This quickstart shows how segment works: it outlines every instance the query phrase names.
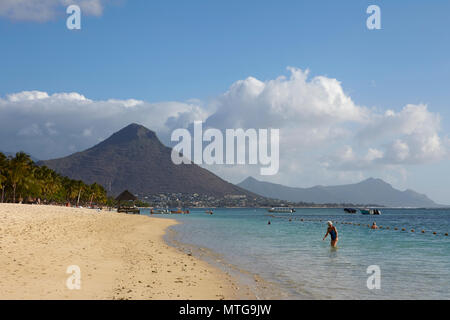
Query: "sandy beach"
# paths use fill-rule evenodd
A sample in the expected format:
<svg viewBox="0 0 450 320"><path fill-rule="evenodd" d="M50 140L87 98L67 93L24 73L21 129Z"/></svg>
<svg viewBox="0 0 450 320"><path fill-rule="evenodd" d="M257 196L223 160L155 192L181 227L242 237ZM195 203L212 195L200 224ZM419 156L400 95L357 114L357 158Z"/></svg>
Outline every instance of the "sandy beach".
<svg viewBox="0 0 450 320"><path fill-rule="evenodd" d="M178 222L168 219L152 218L145 216L120 214L112 212L50 206L0 204L0 299L181 299L248 299L253 297L249 290L241 286L229 275L192 256L167 245L162 238L167 228ZM66 283L68 278L74 276L66 271L69 266L79 266L81 273L81 288L70 290Z"/></svg>

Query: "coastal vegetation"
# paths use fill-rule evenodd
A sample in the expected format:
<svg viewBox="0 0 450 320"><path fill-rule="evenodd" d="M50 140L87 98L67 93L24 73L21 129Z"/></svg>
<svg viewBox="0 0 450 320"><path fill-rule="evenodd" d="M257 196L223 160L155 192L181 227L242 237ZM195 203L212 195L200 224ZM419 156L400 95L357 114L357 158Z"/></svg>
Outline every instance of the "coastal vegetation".
<svg viewBox="0 0 450 320"><path fill-rule="evenodd" d="M100 185L96 183L89 185L80 180L74 180L59 174L45 166L39 166L33 162L30 156L23 152L16 153L15 156L6 156L0 152L0 202L21 203L49 203L62 204L70 203L74 205L108 205L112 200L108 199L106 190Z"/></svg>

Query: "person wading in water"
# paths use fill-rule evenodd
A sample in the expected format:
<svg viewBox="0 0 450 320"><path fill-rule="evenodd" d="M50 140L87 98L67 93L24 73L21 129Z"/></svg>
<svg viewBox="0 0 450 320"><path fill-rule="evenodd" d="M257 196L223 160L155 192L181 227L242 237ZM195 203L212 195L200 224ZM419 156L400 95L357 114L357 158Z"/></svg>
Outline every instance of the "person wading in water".
<svg viewBox="0 0 450 320"><path fill-rule="evenodd" d="M329 221L327 222L328 226L327 232L323 239L324 241L328 235L329 233L331 237L331 241L330 243L332 247L336 247L339 239L338 238L338 232L336 228L331 221Z"/></svg>

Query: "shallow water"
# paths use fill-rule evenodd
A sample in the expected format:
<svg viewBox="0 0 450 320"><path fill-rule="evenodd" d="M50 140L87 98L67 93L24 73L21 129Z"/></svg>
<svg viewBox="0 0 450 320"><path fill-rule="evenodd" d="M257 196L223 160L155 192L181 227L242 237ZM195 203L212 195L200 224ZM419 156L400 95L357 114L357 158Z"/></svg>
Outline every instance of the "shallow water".
<svg viewBox="0 0 450 320"><path fill-rule="evenodd" d="M177 241L190 245L207 248L219 254L230 263L237 267L258 275L277 286L284 293L280 298L297 299L301 298L322 299L450 299L450 237L443 235L450 231L450 210L400 209L384 209L382 216L365 216L358 214L352 215L344 213L342 209L299 209L293 215L285 214L275 214L272 218L266 209L215 209L213 215L207 215L204 210L192 210L190 215L174 215L166 216L184 222L173 227ZM339 243L337 249L331 249L328 239L321 241L325 233L327 220L337 221L336 226L339 232ZM381 268L381 289L369 290L367 286L367 268L373 264ZM374 221L384 229L371 230L366 226ZM351 226L341 222L352 222Z"/></svg>

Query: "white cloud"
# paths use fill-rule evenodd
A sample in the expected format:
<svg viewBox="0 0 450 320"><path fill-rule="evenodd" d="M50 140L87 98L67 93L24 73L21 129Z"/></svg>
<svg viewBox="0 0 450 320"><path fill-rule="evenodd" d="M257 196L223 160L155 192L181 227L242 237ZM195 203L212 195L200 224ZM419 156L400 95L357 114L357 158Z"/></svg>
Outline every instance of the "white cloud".
<svg viewBox="0 0 450 320"><path fill-rule="evenodd" d="M320 76L308 79L309 72L294 68L288 68L292 75L288 78L282 76L270 81L263 82L251 77L235 82L226 93L216 99L213 104L217 111L208 121L212 124L228 127L265 127L270 126L274 127L287 126L298 127L299 124L316 127L326 122L326 126L344 121L351 121L362 122L367 118L368 112L366 108L356 106L349 96L345 94L338 80Z"/></svg>
<svg viewBox="0 0 450 320"><path fill-rule="evenodd" d="M171 101L154 103L133 99L94 100L79 93L49 93L37 91L27 91L9 94L0 99L0 150L15 151L22 149L41 159L63 156L90 147L119 129L133 122L140 123L157 132L164 143L169 144L170 133L177 128L187 128L196 120L205 120L204 128L212 127L224 130L228 128L273 128L280 129L280 170L278 175L266 179L274 182L298 186L354 182L370 176L383 177L391 181L400 181L407 176L405 167L436 162L447 156L450 143L448 136L441 136L439 115L430 111L426 105L407 105L399 111L378 111L357 105L344 90L340 82L335 79L321 76L309 78L307 71L290 68L290 76L263 81L251 77L237 81L225 92L211 101L203 102L195 99L184 102ZM248 175L258 176L259 166L207 167L232 182L238 182Z"/></svg>
<svg viewBox="0 0 450 320"><path fill-rule="evenodd" d="M106 138L114 132L133 122L140 123L157 132L166 143L172 127L186 127L193 121L197 119L204 119L208 116L200 107L194 104L179 102L172 102L150 103L133 99L125 100L112 99L108 100L91 100L78 93L60 93L50 94L38 91L26 91L18 93L10 94L4 98L0 98L0 150L6 151L22 149L30 153L37 158L44 159L66 155L76 150L80 150L90 147L99 142L99 138Z"/></svg>
<svg viewBox="0 0 450 320"><path fill-rule="evenodd" d="M370 148L368 151L367 156L366 154L365 160L370 162L379 159L383 158L384 154L383 151L377 150L379 149Z"/></svg>
<svg viewBox="0 0 450 320"><path fill-rule="evenodd" d="M43 22L53 19L57 14L65 14L65 9L72 4L76 4L80 6L83 15L89 15L98 16L102 15L104 7L109 0L0 0L0 16L8 18L12 20Z"/></svg>
<svg viewBox="0 0 450 320"><path fill-rule="evenodd" d="M383 113L372 112L370 120L359 127L354 139L354 147L359 150L355 153L351 147L352 157L348 156L349 151L343 152L339 150L323 157L321 162L323 166L330 170L347 171L369 170L374 169L382 170L387 169L398 171L409 165L419 165L437 162L448 157L449 146L447 142L448 137L440 138L440 116L429 111L427 105L414 105L408 104L399 113L389 109Z"/></svg>
<svg viewBox="0 0 450 320"><path fill-rule="evenodd" d="M427 105L417 105L407 104L399 113L392 110L388 110L383 114L373 114L368 125L363 128L359 135L359 139L364 142L368 141L371 142L375 139L381 139L387 136L398 135L420 135L422 134L428 136L433 134L440 129L440 115L429 112Z"/></svg>
<svg viewBox="0 0 450 320"><path fill-rule="evenodd" d="M312 158L317 156L316 152L321 152L325 146L334 143L341 143L352 136L352 126L364 123L368 120L370 113L368 108L357 106L345 92L338 80L320 76L309 79L308 72L289 67L290 77L281 76L275 79L264 82L251 77L236 82L223 94L215 99L211 104L214 112L206 121L206 126L222 129L233 128L271 128L280 129L280 174L272 179L280 179L280 182L293 179L318 165L311 162Z"/></svg>
<svg viewBox="0 0 450 320"><path fill-rule="evenodd" d="M275 177L270 177L270 181L294 185L307 185L322 181L338 179L343 182L373 175L384 177L391 180L401 180L405 175L404 166L432 163L443 159L448 153L448 144L442 142L440 135L440 118L438 114L429 111L426 105L406 105L399 113L392 110L379 111L356 105L344 91L341 84L338 80L320 76L309 79L308 72L289 67L291 74L290 78L282 77L264 82L251 77L234 83L229 90L213 102L216 112L211 115L206 122L207 126L222 128L263 128L272 127L281 129L280 164L280 173ZM233 168L209 168L217 172L228 172L227 176L234 177Z"/></svg>
<svg viewBox="0 0 450 320"><path fill-rule="evenodd" d="M120 100L111 99L107 101L110 103L117 103L122 104L127 108L129 108L137 106L144 103L144 101L136 100L135 99L121 100Z"/></svg>
<svg viewBox="0 0 450 320"><path fill-rule="evenodd" d="M46 92L34 91L21 91L23 92L6 95L8 96L7 97L8 101L13 102L30 101L35 100L48 98L49 97L47 93Z"/></svg>

